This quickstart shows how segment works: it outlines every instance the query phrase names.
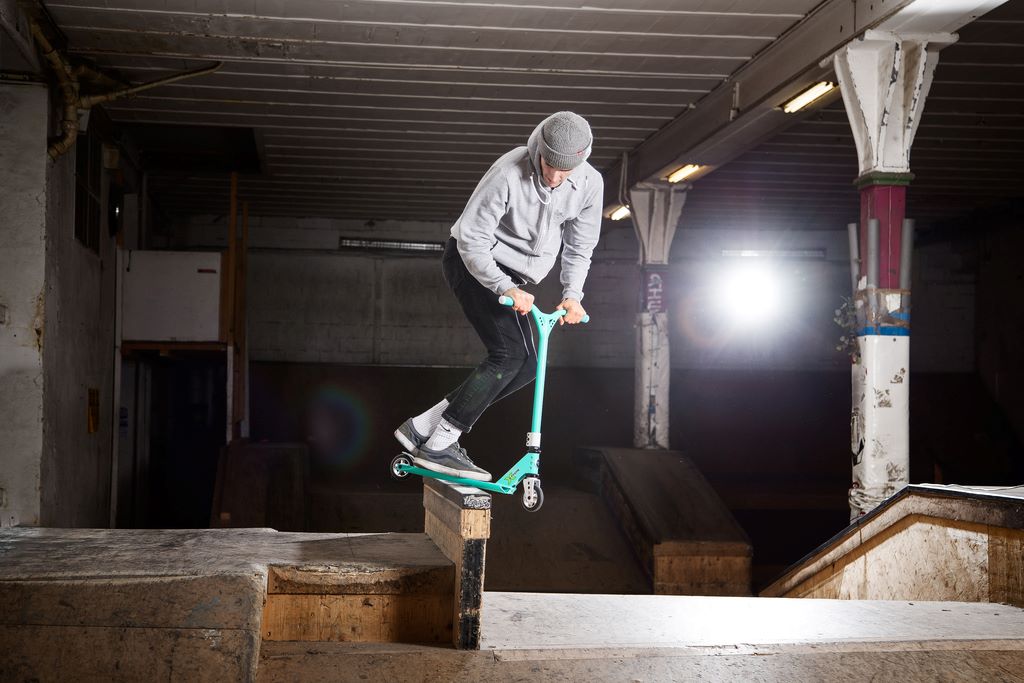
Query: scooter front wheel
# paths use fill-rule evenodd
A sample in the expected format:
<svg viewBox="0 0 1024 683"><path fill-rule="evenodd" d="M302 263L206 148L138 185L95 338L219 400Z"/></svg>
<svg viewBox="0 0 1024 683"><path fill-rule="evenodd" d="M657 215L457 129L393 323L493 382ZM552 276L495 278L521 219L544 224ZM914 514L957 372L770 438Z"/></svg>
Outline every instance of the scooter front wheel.
<svg viewBox="0 0 1024 683"><path fill-rule="evenodd" d="M544 495L539 478L535 477L528 477L523 480L523 490L522 505L527 511L534 512L539 511L543 504L544 500Z"/></svg>
<svg viewBox="0 0 1024 683"><path fill-rule="evenodd" d="M411 458L407 453L402 453L392 459L390 466L390 472L393 478L398 479L402 479L408 476L408 472L400 469L400 466L412 467L412 462Z"/></svg>

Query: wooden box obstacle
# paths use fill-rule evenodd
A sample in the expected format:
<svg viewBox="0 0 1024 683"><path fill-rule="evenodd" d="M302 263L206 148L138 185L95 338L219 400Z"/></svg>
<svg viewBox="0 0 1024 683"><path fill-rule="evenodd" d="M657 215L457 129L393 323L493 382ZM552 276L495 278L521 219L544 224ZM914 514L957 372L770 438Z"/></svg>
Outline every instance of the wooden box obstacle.
<svg viewBox="0 0 1024 683"><path fill-rule="evenodd" d="M490 530L490 494L434 480L424 480L425 534L346 535L349 545L368 547L358 555L365 560L345 563L313 563L268 567L267 598L262 621L263 641L452 643L459 649L478 649L485 546ZM391 539L385 548L376 538Z"/></svg>
<svg viewBox="0 0 1024 683"><path fill-rule="evenodd" d="M322 557L305 562L268 566L266 596L261 625L262 641L450 643L452 639L453 566L428 538L419 534L371 534L344 537L354 552L347 561Z"/></svg>
<svg viewBox="0 0 1024 683"><path fill-rule="evenodd" d="M272 529L130 530L21 528L0 530L0 664L0 680L255 680L261 642L430 643L478 649L485 546L490 524L490 495L481 492L429 481L424 486L425 534L347 534L278 532Z"/></svg>
<svg viewBox="0 0 1024 683"><path fill-rule="evenodd" d="M752 548L748 537L710 485L690 459L678 451L602 448L581 450L578 455L598 477L596 484L651 579L654 594L722 596L750 596Z"/></svg>

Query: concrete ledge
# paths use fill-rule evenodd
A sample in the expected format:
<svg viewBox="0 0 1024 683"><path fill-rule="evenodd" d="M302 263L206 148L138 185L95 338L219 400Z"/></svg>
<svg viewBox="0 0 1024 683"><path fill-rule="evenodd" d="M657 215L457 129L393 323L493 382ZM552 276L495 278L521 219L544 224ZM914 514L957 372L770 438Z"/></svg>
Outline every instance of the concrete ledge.
<svg viewBox="0 0 1024 683"><path fill-rule="evenodd" d="M236 629L206 629L19 625L0 627L0 681L211 681L255 681L260 644L258 632Z"/></svg>
<svg viewBox="0 0 1024 683"><path fill-rule="evenodd" d="M0 580L0 624L8 626L24 625L135 628L234 629L255 633L259 631L265 581L260 575L212 576L180 576L56 579Z"/></svg>
<svg viewBox="0 0 1024 683"><path fill-rule="evenodd" d="M449 643L452 639L453 565L424 534L322 534L280 533L271 529L125 530L18 528L0 532L0 680L211 680L252 681L255 675L261 638L364 640Z"/></svg>

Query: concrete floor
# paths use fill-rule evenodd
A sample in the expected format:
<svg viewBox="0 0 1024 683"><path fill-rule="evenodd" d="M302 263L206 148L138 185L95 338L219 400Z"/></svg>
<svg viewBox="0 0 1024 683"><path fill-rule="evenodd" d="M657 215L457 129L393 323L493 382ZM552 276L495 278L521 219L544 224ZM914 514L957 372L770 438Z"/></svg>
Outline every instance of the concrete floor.
<svg viewBox="0 0 1024 683"><path fill-rule="evenodd" d="M486 593L484 598L482 651L466 652L421 646L290 643L264 643L261 653L258 681L315 680L408 681L490 680L651 681L686 680L740 681L863 681L867 680L932 681L1024 681L1024 609L991 604L830 601L742 598Z"/></svg>

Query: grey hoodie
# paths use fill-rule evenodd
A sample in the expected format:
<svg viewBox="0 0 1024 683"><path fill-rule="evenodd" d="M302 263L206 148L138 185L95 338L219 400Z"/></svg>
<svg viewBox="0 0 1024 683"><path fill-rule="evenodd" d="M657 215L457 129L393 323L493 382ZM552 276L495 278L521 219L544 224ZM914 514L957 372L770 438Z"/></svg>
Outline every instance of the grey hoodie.
<svg viewBox="0 0 1024 683"><path fill-rule="evenodd" d="M522 276L527 282L535 284L545 277L554 264L559 248L563 243L561 278L563 297L582 300L584 283L590 267L592 252L599 239L603 206L603 178L587 161L575 168L570 176L556 188L550 189L544 183L538 148L542 122L531 134L526 147L517 147L496 160L477 185L462 214L452 227L451 234L457 241L459 252L469 272L484 286L499 295L516 286L514 280L499 267L498 263Z"/></svg>

